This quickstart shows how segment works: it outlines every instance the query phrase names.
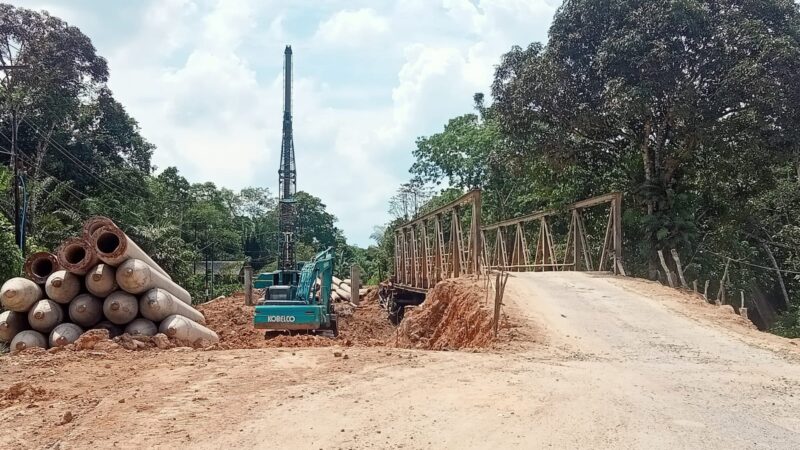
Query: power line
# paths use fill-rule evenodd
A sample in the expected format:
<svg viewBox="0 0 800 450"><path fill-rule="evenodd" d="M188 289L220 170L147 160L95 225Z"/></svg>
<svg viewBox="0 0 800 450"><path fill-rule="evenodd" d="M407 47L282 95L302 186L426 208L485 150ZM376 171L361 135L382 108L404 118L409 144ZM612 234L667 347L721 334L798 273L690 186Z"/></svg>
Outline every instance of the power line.
<svg viewBox="0 0 800 450"><path fill-rule="evenodd" d="M88 166L66 149L50 137L46 135L37 127L25 118L22 118L22 121L29 125L38 134L53 146L58 151L95 179L101 184L122 196L137 195L132 192L125 193L126 189L112 183L104 180Z"/></svg>
<svg viewBox="0 0 800 450"><path fill-rule="evenodd" d="M756 264L743 260L734 259L730 257L716 253L712 251L708 250L699 250L702 252L709 253L727 260L741 264L770 271L773 272L777 271L782 273L800 275L800 271L794 271L782 269L777 269L773 267L769 267Z"/></svg>

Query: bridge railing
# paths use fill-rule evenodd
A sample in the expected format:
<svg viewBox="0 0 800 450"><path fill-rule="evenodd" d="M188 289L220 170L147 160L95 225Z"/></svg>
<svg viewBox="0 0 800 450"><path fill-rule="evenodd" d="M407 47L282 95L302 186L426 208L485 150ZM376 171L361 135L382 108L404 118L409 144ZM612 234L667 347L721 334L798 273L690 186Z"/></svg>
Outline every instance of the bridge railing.
<svg viewBox="0 0 800 450"><path fill-rule="evenodd" d="M573 203L559 210L545 210L484 226L481 230L482 245L484 249L482 263L488 270L522 271L548 271L565 270L604 271L609 270L619 274L625 275L622 260L622 192L615 192ZM596 217L598 210L605 207L609 210L602 242L591 242L592 236L588 231L584 217L589 209ZM553 221L559 221L562 229L566 228L563 243L557 243L556 236L552 225ZM535 245L532 250L528 243L528 237L535 234Z"/></svg>
<svg viewBox="0 0 800 450"><path fill-rule="evenodd" d="M412 291L425 292L439 281L467 274L479 274L481 270L481 263L483 244L480 233L481 221L481 190L472 190L456 200L396 228L395 233L395 250L394 261L395 269L394 282L396 287Z"/></svg>

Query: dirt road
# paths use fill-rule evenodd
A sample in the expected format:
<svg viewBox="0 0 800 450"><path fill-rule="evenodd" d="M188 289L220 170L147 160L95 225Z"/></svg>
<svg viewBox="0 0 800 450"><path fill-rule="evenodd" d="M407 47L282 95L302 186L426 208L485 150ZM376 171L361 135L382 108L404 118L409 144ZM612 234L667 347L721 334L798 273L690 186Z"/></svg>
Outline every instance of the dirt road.
<svg viewBox="0 0 800 450"><path fill-rule="evenodd" d="M89 354L78 360L61 354L0 359L0 388L23 382L16 402L0 397L0 447L103 448L195 447L200 448L311 448L800 448L800 350L796 345L746 327L738 317L651 283L594 274L522 274L509 281L506 312L526 325L534 342L523 342L488 352L431 352L376 348L262 349L201 352L173 350L153 353Z"/></svg>

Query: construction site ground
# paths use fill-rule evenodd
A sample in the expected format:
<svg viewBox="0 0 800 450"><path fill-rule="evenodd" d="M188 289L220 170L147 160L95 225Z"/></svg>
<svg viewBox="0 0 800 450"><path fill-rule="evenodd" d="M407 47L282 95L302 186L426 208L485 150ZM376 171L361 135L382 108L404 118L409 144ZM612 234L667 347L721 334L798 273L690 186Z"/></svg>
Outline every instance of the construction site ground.
<svg viewBox="0 0 800 450"><path fill-rule="evenodd" d="M646 281L583 273L513 274L508 283L504 311L516 340L478 351L438 351L399 349L383 344L393 331L380 323L370 337L348 336L321 345L316 337L306 344L333 347L292 347L296 341L272 344L233 345L234 340L254 338L247 323L230 326L234 336L221 335L223 343L213 350L94 351L27 354L0 358L0 448L310 448L724 448L800 448L800 350L796 342L760 332L726 308L710 306L693 294L680 292Z"/></svg>

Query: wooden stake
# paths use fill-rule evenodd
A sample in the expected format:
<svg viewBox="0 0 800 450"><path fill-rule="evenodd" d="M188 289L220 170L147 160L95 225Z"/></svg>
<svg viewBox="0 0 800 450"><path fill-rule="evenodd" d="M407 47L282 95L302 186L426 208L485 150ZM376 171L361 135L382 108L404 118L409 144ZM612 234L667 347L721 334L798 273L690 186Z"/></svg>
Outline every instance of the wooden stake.
<svg viewBox="0 0 800 450"><path fill-rule="evenodd" d="M495 295L494 310L493 321L494 335L497 336L499 328L500 307L501 301L500 296L500 292L501 274L497 273L495 281Z"/></svg>
<svg viewBox="0 0 800 450"><path fill-rule="evenodd" d="M698 280L694 279L696 280L693 280L693 289L696 293L700 292L698 290Z"/></svg>
<svg viewBox="0 0 800 450"><path fill-rule="evenodd" d="M724 304L725 298L725 290L724 288L725 282L728 277L728 271L729 265L731 261L731 258L728 258L725 266L723 275L720 281L720 286L717 294L716 301L717 304Z"/></svg>
<svg viewBox="0 0 800 450"><path fill-rule="evenodd" d="M682 265L677 251L675 249L671 249L671 253L672 257L675 262L681 284L684 289L688 289L688 286L684 277Z"/></svg>
<svg viewBox="0 0 800 450"><path fill-rule="evenodd" d="M505 288L509 275L508 273L497 274L496 285L495 309L494 312L494 336L497 337L499 330L499 326L500 314Z"/></svg>
<svg viewBox="0 0 800 450"><path fill-rule="evenodd" d="M658 250L658 255L668 281L669 286L673 288L675 287L673 279L670 271L665 261L662 250Z"/></svg>
<svg viewBox="0 0 800 450"><path fill-rule="evenodd" d="M706 280L704 286L704 292L703 296L708 302L708 292L710 281L711 280Z"/></svg>
<svg viewBox="0 0 800 450"><path fill-rule="evenodd" d="M252 281L253 275L253 269L249 262L247 262L244 267L244 279L245 301L245 305L249 306L253 306L253 300L252 296L253 290L253 285Z"/></svg>

